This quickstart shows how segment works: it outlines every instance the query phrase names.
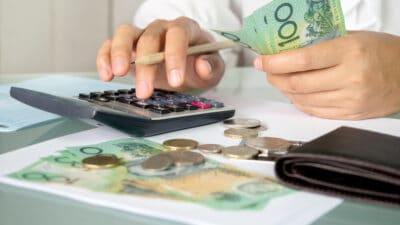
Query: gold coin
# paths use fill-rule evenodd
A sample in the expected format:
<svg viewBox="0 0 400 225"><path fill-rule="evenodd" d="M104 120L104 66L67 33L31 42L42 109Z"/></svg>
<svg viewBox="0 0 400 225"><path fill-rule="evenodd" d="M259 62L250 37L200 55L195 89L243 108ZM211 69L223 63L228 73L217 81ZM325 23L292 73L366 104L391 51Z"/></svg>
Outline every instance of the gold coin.
<svg viewBox="0 0 400 225"><path fill-rule="evenodd" d="M234 119L230 119L226 120L223 122L226 127L233 128L253 128L258 127L261 125L261 121L256 119L238 118Z"/></svg>
<svg viewBox="0 0 400 225"><path fill-rule="evenodd" d="M169 139L171 140L164 141L163 145L169 150L192 150L197 148L198 144L198 142L194 140L188 139Z"/></svg>
<svg viewBox="0 0 400 225"><path fill-rule="evenodd" d="M82 163L84 167L92 169L105 169L114 167L119 165L120 163L120 159L113 155L98 155L90 157L89 157L82 160Z"/></svg>
<svg viewBox="0 0 400 225"><path fill-rule="evenodd" d="M200 164L205 162L205 158L202 154L194 152L183 150L179 150L175 151L172 151L164 153L162 154L166 154L170 156L174 159L174 164L177 166L191 166Z"/></svg>
<svg viewBox="0 0 400 225"><path fill-rule="evenodd" d="M271 137L259 137L255 138L250 138L245 140L244 145L259 150L266 153L270 152L285 152L290 148L291 144L290 142L284 139Z"/></svg>
<svg viewBox="0 0 400 225"><path fill-rule="evenodd" d="M257 130L253 130L244 128L234 129L236 128L230 128L226 130L225 129L224 134L225 136L230 138L237 139L252 138L257 137L259 132Z"/></svg>
<svg viewBox="0 0 400 225"><path fill-rule="evenodd" d="M223 148L223 146L216 144L202 144L204 145L200 145L199 144L198 149L201 151L205 153L220 153L222 148Z"/></svg>
<svg viewBox="0 0 400 225"><path fill-rule="evenodd" d="M251 159L255 157L259 154L259 151L255 149L249 147L243 146L230 146L232 147L227 147L222 149L221 152L224 156L231 158L240 159Z"/></svg>
<svg viewBox="0 0 400 225"><path fill-rule="evenodd" d="M165 153L162 153L152 156L146 160L141 164L141 166L144 170L153 171L161 171L166 170L170 168L174 165L174 159L169 155L163 154Z"/></svg>

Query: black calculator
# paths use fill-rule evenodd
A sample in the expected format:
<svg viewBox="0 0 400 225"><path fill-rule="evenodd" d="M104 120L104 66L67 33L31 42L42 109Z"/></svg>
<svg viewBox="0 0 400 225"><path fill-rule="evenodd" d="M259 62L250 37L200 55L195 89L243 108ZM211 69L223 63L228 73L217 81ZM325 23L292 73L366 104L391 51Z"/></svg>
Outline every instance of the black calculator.
<svg viewBox="0 0 400 225"><path fill-rule="evenodd" d="M138 137L145 137L218 122L229 118L233 116L236 111L231 107L225 106L223 102L188 94L156 89L151 97L147 99L140 99L136 97L135 89L108 90L100 92L80 93L75 97L70 98L51 95L46 93L16 87L12 87L9 94L14 98L24 103L39 109L67 117L85 119L93 119L122 131Z"/></svg>

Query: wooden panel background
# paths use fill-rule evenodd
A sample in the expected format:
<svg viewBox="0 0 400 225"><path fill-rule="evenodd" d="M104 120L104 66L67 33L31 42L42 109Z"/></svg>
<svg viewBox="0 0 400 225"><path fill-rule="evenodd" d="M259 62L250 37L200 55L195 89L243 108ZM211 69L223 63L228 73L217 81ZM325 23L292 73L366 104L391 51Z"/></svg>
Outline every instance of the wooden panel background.
<svg viewBox="0 0 400 225"><path fill-rule="evenodd" d="M110 38L118 25L131 22L135 10L142 0L33 0L0 0L0 73L25 73L48 72L60 72L95 71L95 58L98 48L104 40Z"/></svg>

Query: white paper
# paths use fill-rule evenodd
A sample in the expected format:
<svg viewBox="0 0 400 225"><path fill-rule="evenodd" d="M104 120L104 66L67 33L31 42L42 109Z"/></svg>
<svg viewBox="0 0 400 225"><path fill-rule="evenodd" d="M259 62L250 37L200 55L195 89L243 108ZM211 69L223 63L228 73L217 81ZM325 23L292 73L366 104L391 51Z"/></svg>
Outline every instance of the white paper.
<svg viewBox="0 0 400 225"><path fill-rule="evenodd" d="M0 156L0 183L5 183L16 186L51 193L98 206L102 206L163 219L177 221L190 224L236 224L240 225L247 224L294 224L299 225L311 223L340 204L342 200L338 198L334 198L306 192L299 192L275 199L269 202L264 209L257 211L220 211L203 206L189 203L156 199L151 199L128 195L121 195L92 192L81 189L69 188L65 186L47 185L32 183L11 179L3 176L12 172L17 171L45 156L52 154L57 150L63 149L68 146L88 145L111 140L128 137L128 136L105 126L99 128L66 136L31 146L12 152ZM237 108L236 117L243 117L258 118L268 127L268 131L263 131L259 136L268 136L300 141L309 141L341 126L348 126L367 129L392 135L400 136L400 120L385 118L360 121L341 121L320 119L306 115L296 109L293 105L260 100L252 101L235 98L219 98L224 102ZM160 143L171 138L194 138L201 144L211 143L220 144L225 146L237 145L239 141L224 137L223 132L226 128L220 123L155 136L147 139ZM235 165L241 168L267 175L273 175L273 163L257 161L248 161L229 159L218 156L212 156L212 158Z"/></svg>
<svg viewBox="0 0 400 225"><path fill-rule="evenodd" d="M0 183L4 183L21 187L54 194L95 205L113 208L125 211L162 219L177 221L190 224L224 224L241 225L246 223L251 224L294 224L298 225L310 223L339 204L342 201L340 199L302 192L298 192L270 201L264 209L251 211L221 211L198 205L184 202L144 198L130 195L112 194L93 192L85 190L56 185L46 185L21 181L5 177L5 175L18 170L34 162L42 157L53 154L58 150L67 146L86 145L116 139L129 137L118 132L106 127L101 127L96 129L67 136L52 140L9 153L0 156ZM272 175L273 163L258 163L252 170L261 174ZM224 161L243 168L248 168L252 166L253 162L235 161ZM204 128L208 130L214 130L215 124ZM149 139L155 141L164 135L153 138Z"/></svg>

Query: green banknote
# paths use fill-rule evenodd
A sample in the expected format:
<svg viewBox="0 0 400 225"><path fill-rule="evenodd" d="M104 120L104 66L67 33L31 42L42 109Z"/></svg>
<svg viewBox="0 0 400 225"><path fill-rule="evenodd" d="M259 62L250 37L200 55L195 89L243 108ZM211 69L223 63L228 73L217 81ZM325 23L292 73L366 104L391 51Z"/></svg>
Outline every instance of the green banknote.
<svg viewBox="0 0 400 225"><path fill-rule="evenodd" d="M185 201L204 205L215 209L224 210L261 209L266 205L268 201L274 198L287 195L293 191L280 185L270 178L247 172L231 166L207 159L204 164L194 166L178 167L161 171L145 171L140 164L149 157L164 151L163 146L159 144L142 139L121 139L88 146L69 147L53 155L43 158L21 170L8 175L9 177L30 182L39 182L51 185L65 185L94 191L138 196L152 198L160 198L172 200ZM121 159L121 165L108 169L87 169L81 163L82 159L100 154L113 155Z"/></svg>
<svg viewBox="0 0 400 225"><path fill-rule="evenodd" d="M235 42L260 54L269 55L318 43L346 35L346 31L344 18L340 3L340 0L275 0L260 8L244 19L242 30L233 32L213 30L221 35Z"/></svg>

